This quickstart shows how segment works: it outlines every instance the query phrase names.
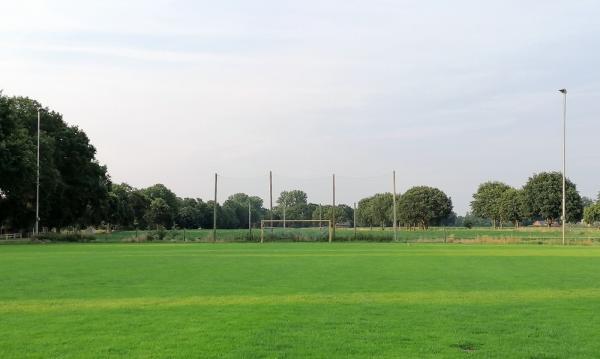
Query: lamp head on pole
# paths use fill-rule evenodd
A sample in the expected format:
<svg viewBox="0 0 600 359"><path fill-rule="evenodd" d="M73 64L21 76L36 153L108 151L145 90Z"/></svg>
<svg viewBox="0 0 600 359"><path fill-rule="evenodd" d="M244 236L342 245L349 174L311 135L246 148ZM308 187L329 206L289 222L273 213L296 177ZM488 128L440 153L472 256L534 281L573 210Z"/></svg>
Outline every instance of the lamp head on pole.
<svg viewBox="0 0 600 359"><path fill-rule="evenodd" d="M567 94L567 89L563 89L565 88L558 90L560 92L564 94Z"/></svg>

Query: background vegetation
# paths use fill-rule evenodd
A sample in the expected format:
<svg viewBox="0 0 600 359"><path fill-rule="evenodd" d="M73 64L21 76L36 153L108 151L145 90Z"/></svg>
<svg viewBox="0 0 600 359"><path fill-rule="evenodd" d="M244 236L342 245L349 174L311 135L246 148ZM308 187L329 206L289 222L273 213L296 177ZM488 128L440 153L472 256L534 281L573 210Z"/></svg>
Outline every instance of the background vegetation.
<svg viewBox="0 0 600 359"><path fill-rule="evenodd" d="M95 150L82 130L66 124L60 114L44 107L41 112L41 189L40 207L41 227L57 231L76 231L91 226L111 229L189 229L212 228L215 206L217 215L217 228L224 229L258 228L262 219L335 219L336 225L354 226L354 208L342 203L335 207L308 202L307 194L300 189L289 189L278 194L272 213L268 210L260 197L237 192L220 204L198 198L181 198L163 184L137 189L125 183L112 183L105 167L99 164L95 158ZM454 213L451 198L440 189L417 185L396 197L398 227L425 229L431 226L486 226L501 227L508 224L516 227L535 223L550 226L560 222L562 180L559 172L545 172L532 175L522 188L514 188L497 181L482 183L473 196L472 211L465 216L458 216ZM0 93L0 205L0 232L30 232L35 221L37 109L42 105L29 98L4 96ZM393 227L393 195L389 193L377 193L358 202L356 219L358 227ZM581 197L570 179L567 183L567 221L574 224L583 220L591 226L600 221L600 201ZM252 215L249 223L249 209Z"/></svg>

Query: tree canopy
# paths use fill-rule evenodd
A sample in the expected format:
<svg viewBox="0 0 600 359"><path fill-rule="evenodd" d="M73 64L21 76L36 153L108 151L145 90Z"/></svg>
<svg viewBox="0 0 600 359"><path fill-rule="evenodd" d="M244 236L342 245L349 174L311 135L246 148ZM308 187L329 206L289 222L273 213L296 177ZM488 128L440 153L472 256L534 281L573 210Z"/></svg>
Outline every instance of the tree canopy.
<svg viewBox="0 0 600 359"><path fill-rule="evenodd" d="M543 172L538 174L534 174L528 181L523 188L524 202L524 206L528 215L533 218L544 219L549 226L560 220L562 212L562 174L559 172ZM574 183L567 179L566 182L566 222L577 222L582 219L583 211L582 201Z"/></svg>
<svg viewBox="0 0 600 359"><path fill-rule="evenodd" d="M511 187L501 182L495 181L490 181L481 184L476 192L473 196L473 200L471 203L472 213L476 216L490 219L495 227L501 219L501 198L504 192L510 189Z"/></svg>
<svg viewBox="0 0 600 359"><path fill-rule="evenodd" d="M40 136L40 227L59 227L76 224L83 226L96 223L102 219L108 206L108 194L111 184L106 168L98 163L95 157L96 152L85 133L75 126L70 126L63 121L62 115L47 108L43 108L37 101L22 97L8 97L0 94L0 174L0 224L13 228L32 228L35 220L37 128L37 111L41 108Z"/></svg>
<svg viewBox="0 0 600 359"><path fill-rule="evenodd" d="M417 186L408 190L401 196L398 204L400 220L405 226L427 228L431 225L437 225L445 221L452 212L452 201L444 192L436 188L425 186Z"/></svg>

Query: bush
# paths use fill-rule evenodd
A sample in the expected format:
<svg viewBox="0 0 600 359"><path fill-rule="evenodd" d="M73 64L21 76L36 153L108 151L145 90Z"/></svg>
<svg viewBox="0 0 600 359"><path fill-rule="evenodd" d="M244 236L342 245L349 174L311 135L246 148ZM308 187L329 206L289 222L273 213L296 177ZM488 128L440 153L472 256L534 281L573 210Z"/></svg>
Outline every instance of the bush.
<svg viewBox="0 0 600 359"><path fill-rule="evenodd" d="M469 218L466 218L464 221L464 227L466 227L468 229L472 229L473 225L473 221Z"/></svg>
<svg viewBox="0 0 600 359"><path fill-rule="evenodd" d="M158 240L162 240L166 238L167 233L166 229L162 226L158 226L156 230L151 231L147 233L147 238L149 241Z"/></svg>
<svg viewBox="0 0 600 359"><path fill-rule="evenodd" d="M40 234L35 238L43 241L58 242L87 242L94 241L95 237L89 234L75 233L55 233L49 232Z"/></svg>

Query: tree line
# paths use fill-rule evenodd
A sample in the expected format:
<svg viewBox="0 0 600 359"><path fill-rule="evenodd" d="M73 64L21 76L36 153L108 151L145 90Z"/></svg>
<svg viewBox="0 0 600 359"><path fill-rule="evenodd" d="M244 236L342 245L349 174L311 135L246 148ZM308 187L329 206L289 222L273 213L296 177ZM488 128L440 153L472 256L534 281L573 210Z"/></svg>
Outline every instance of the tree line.
<svg viewBox="0 0 600 359"><path fill-rule="evenodd" d="M154 228L158 226L168 228L212 228L216 210L218 228L239 228L258 227L263 219L286 220L331 220L335 217L335 224L354 226L354 209L346 204L333 205L323 205L309 202L307 194L301 190L284 191L279 194L272 211L263 207L263 200L259 197L241 193L232 194L222 204L195 198L179 198L162 183L143 189L137 189L125 184L113 184L109 193L107 219L111 225L123 228ZM412 188L402 195L397 195L397 203L398 225L426 228L431 225L438 225L449 219L452 212L452 203L450 198L438 189L423 186ZM379 193L358 202L356 219L358 226L391 226L393 222L393 195L389 193Z"/></svg>
<svg viewBox="0 0 600 359"><path fill-rule="evenodd" d="M493 227L500 227L505 223L511 223L516 227L524 223L530 223L536 221L542 221L545 225L550 226L562 222L562 172L543 172L532 175L523 187L518 189L498 181L490 181L481 184L474 195L471 204L472 214L477 217L488 219ZM566 178L565 194L566 212L565 222L570 223L576 223L582 220L591 225L600 221L600 192L596 202L586 197L581 197L574 183Z"/></svg>
<svg viewBox="0 0 600 359"><path fill-rule="evenodd" d="M378 193L358 201L355 214L353 207L343 204L334 207L309 202L307 194L299 189L284 191L279 194L272 212L265 207L262 198L243 193L232 194L222 204L195 198L181 198L161 183L140 190L125 183L117 184L112 182L105 166L100 165L95 157L96 150L82 130L64 122L61 114L41 106L37 101L23 97L7 97L0 92L0 231L30 231L35 221L37 128L37 112L41 107L40 156L40 207L41 227L56 228L97 226L104 225L129 229L138 228L212 228L216 209L218 228L238 228L257 227L262 219L331 219L335 216L336 224L356 225L363 227L388 227L393 225L395 201L397 225L409 228L427 228L433 225L463 226L482 225L500 226L510 222L516 226L540 219L550 226L560 220L562 182L561 173L549 172L533 175L522 188L517 189L500 182L487 182L480 185L471 202L472 212L463 217L453 213L452 199L439 189L425 186L415 186L402 194ZM589 224L600 222L600 198L596 201L580 196L574 183L567 180L567 222L579 222L582 218Z"/></svg>

